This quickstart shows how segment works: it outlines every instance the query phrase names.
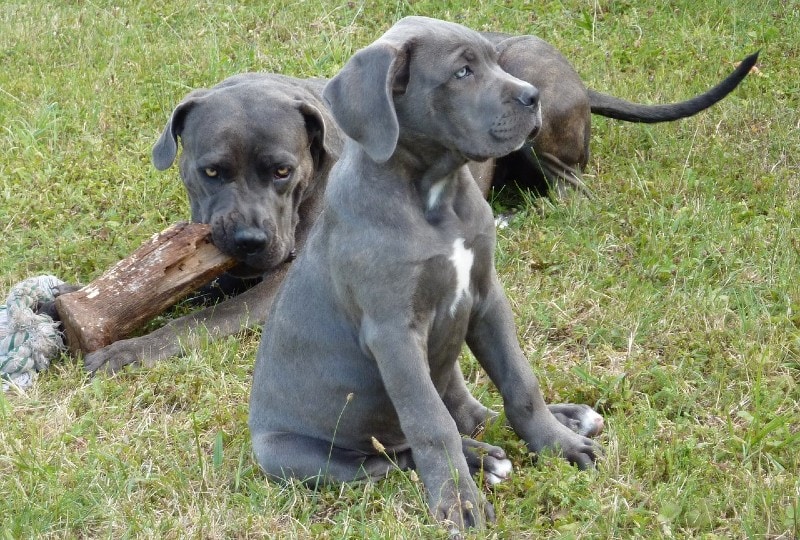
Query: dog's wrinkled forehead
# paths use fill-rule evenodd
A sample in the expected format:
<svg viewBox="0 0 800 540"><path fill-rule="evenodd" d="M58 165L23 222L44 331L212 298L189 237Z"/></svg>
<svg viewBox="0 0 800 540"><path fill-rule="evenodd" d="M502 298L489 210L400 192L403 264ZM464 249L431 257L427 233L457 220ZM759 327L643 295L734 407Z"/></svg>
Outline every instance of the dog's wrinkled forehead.
<svg viewBox="0 0 800 540"><path fill-rule="evenodd" d="M452 47L467 44L475 48L478 53L494 56L494 46L476 31L458 24L431 18L418 16L409 16L400 20L382 35L379 41L384 41L399 47L409 42L430 44L434 48L441 48L443 52Z"/></svg>

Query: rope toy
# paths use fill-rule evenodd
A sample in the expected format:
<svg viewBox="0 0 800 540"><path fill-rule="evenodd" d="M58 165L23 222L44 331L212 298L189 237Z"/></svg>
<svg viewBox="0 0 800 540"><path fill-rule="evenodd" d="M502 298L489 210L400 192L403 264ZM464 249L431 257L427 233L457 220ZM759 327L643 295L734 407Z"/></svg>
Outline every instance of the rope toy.
<svg viewBox="0 0 800 540"><path fill-rule="evenodd" d="M24 389L33 384L36 372L47 369L52 359L65 349L63 338L58 328L60 324L48 315L37 313L37 309L44 303L55 301L54 288L65 283L54 276L43 275L24 280L12 287L5 305L0 305L0 377L3 381L3 391L8 390L12 385Z"/></svg>

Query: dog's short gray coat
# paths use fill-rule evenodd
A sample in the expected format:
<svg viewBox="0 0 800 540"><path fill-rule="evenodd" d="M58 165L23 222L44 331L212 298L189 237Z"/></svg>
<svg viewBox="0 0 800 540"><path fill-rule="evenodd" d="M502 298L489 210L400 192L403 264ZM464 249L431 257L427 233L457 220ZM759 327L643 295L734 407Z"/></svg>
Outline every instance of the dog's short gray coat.
<svg viewBox="0 0 800 540"><path fill-rule="evenodd" d="M355 54L323 91L338 125L349 137L339 161L331 171L323 208L303 250L286 277L264 329L253 380L249 421L255 454L263 470L272 477L340 481L383 476L396 465L416 467L426 488L433 516L460 526L480 526L494 514L469 473L481 466L481 450L491 457L482 465L498 477L508 473L509 464L501 449L466 438L492 414L468 393L457 360L465 341L502 394L507 420L534 453L550 448L582 467L592 467L596 444L559 423L545 404L536 379L518 343L512 313L494 269L495 228L491 210L467 168L467 162L502 156L521 147L541 127L538 90L500 69L495 48L479 34L461 26L427 18L411 17L401 20L373 44Z"/></svg>

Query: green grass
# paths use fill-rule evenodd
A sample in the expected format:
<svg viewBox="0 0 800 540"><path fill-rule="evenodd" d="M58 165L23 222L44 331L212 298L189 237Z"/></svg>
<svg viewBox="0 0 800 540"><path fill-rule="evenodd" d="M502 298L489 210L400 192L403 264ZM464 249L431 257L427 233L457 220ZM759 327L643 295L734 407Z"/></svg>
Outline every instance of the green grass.
<svg viewBox="0 0 800 540"><path fill-rule="evenodd" d="M160 174L149 163L149 152L175 104L189 91L245 70L275 71L298 76L332 76L350 55L405 14L426 14L485 29L538 34L562 49L591 87L638 101L662 102L689 97L722 78L744 55L761 48L760 72L714 109L694 118L666 125L640 126L595 118L588 180L596 199L557 203L529 198L499 238L498 268L516 313L520 338L549 400L588 402L603 411L609 427L600 440L607 452L595 473L580 472L551 457L532 464L513 432L497 427L485 436L508 449L516 467L512 481L488 493L499 515L487 538L797 538L800 533L800 406L800 186L798 182L800 73L800 4L795 1L643 1L363 2L136 2L121 8L106 2L41 2L8 0L0 4L0 233L0 292L26 277L49 272L69 281L88 282L157 231L189 215L176 168ZM78 359L59 359L26 394L0 394L0 537L185 538L426 538L447 536L427 516L421 484L413 475L397 473L382 483L311 489L267 483L252 461L246 422L249 384L259 332L208 345L149 370L131 370L113 377L85 378ZM474 393L487 404L499 405L499 395L467 354L463 364Z"/></svg>

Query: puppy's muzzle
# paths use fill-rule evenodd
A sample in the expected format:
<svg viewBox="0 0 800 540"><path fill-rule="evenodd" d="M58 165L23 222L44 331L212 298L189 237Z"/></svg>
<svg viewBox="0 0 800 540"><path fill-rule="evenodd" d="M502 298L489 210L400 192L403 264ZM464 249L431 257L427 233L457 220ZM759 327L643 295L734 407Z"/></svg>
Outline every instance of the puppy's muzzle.
<svg viewBox="0 0 800 540"><path fill-rule="evenodd" d="M516 99L517 101L524 106L533 109L539 108L539 90L535 87L531 85L524 85Z"/></svg>
<svg viewBox="0 0 800 540"><path fill-rule="evenodd" d="M541 125L540 92L535 86L529 85L524 85L517 96L516 99L521 105L529 109L537 115L536 123L531 131L526 138L527 141L532 141L540 131Z"/></svg>

